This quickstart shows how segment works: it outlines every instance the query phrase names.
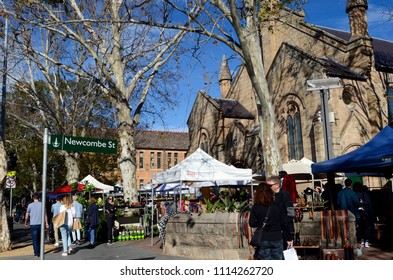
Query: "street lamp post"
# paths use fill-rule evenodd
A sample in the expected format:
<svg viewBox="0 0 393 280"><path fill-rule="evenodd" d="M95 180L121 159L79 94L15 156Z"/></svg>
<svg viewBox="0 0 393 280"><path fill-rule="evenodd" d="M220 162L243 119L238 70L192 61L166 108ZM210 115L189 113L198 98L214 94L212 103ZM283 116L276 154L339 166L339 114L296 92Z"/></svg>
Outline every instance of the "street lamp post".
<svg viewBox="0 0 393 280"><path fill-rule="evenodd" d="M307 80L307 91L320 91L321 107L321 111L324 129L325 156L326 160L333 158L332 137L330 124L329 117L329 112L328 101L330 93L329 90L334 88L338 88L342 87L339 78L327 78L325 79Z"/></svg>
<svg viewBox="0 0 393 280"><path fill-rule="evenodd" d="M330 123L329 119L329 112L328 101L330 93L329 90L335 88L340 88L341 86L340 80L337 78L327 78L325 79L307 80L307 91L320 91L321 106L321 110L324 128L325 154L326 160L330 160L333 156L332 140ZM330 201L330 206L331 210L334 210L333 195L332 188L334 185L334 173L327 173L328 185L328 189Z"/></svg>

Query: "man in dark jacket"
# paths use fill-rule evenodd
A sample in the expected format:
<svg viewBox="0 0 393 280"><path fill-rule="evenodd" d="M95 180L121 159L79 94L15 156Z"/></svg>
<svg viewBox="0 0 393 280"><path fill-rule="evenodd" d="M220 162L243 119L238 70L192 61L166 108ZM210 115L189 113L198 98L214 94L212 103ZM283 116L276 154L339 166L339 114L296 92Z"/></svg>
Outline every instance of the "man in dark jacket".
<svg viewBox="0 0 393 280"><path fill-rule="evenodd" d="M283 232L289 232L289 234L284 234L283 239L284 239L283 246L284 251L288 246L293 246L294 234L294 208L291 196L287 191L283 190L280 186L280 176L272 176L266 179L266 183L271 186L272 189L275 194L275 203L279 205L286 213L286 217L287 221L283 224L287 227Z"/></svg>
<svg viewBox="0 0 393 280"><path fill-rule="evenodd" d="M96 199L92 196L89 200L90 205L87 209L86 214L87 215L86 224L87 231L86 236L89 242L89 247L94 247L96 242L95 239L95 230L96 228L99 224L99 210L97 205L96 204Z"/></svg>

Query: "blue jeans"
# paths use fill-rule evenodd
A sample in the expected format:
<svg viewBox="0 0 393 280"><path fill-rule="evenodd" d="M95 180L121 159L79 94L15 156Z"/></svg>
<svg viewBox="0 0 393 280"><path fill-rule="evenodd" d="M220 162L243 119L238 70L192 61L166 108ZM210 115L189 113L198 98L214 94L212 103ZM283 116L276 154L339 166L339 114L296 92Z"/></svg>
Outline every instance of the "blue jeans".
<svg viewBox="0 0 393 280"><path fill-rule="evenodd" d="M283 260L283 240L272 241L268 241L262 240L261 245L257 254L257 258L260 260Z"/></svg>
<svg viewBox="0 0 393 280"><path fill-rule="evenodd" d="M90 243L91 244L95 244L95 230L96 226L92 227L88 227L87 231L87 235L86 236L88 240Z"/></svg>
<svg viewBox="0 0 393 280"><path fill-rule="evenodd" d="M64 225L60 227L60 230L62 238L63 248L63 252L67 252L68 250L68 248L71 244L71 231L72 231L71 227L67 225Z"/></svg>
<svg viewBox="0 0 393 280"><path fill-rule="evenodd" d="M34 256L40 256L40 243L41 229L41 225L30 225L31 234L32 236L32 240L33 246Z"/></svg>

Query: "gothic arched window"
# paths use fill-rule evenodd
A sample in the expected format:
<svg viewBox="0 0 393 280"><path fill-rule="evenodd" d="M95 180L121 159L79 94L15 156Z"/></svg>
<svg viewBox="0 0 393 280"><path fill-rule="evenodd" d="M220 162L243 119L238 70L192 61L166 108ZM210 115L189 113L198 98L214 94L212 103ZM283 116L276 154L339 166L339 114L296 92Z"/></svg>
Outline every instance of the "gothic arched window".
<svg viewBox="0 0 393 280"><path fill-rule="evenodd" d="M288 139L288 155L290 160L295 159L299 160L304 157L301 122L299 109L297 105L293 103L288 105L286 122Z"/></svg>
<svg viewBox="0 0 393 280"><path fill-rule="evenodd" d="M207 133L202 133L201 137L200 148L207 153L209 153L209 149L208 138L206 134Z"/></svg>

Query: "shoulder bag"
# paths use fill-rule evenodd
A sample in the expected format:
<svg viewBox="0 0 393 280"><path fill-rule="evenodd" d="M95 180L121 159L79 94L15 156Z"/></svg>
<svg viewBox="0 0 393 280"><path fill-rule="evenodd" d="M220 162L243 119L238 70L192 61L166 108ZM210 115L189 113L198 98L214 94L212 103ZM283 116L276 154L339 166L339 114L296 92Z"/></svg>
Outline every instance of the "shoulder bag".
<svg viewBox="0 0 393 280"><path fill-rule="evenodd" d="M80 220L78 219L74 219L73 221L72 230L75 230L82 229L82 225Z"/></svg>
<svg viewBox="0 0 393 280"><path fill-rule="evenodd" d="M62 211L64 212L61 212L52 219L53 225L56 228L58 228L64 225L65 224L66 212L67 211Z"/></svg>
<svg viewBox="0 0 393 280"><path fill-rule="evenodd" d="M260 244L262 240L262 236L264 228L265 227L268 220L268 218L270 211L271 207L269 207L266 214L264 221L262 226L257 228L254 233L251 239L250 244L252 246L256 247L260 246Z"/></svg>

